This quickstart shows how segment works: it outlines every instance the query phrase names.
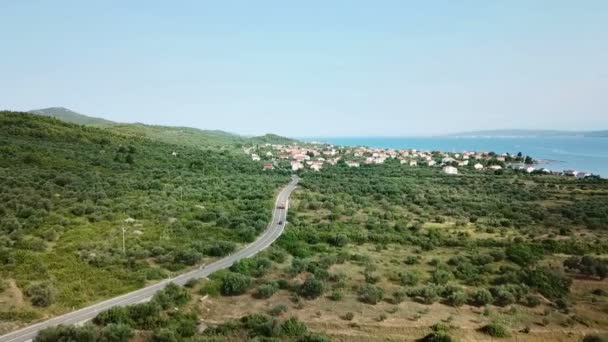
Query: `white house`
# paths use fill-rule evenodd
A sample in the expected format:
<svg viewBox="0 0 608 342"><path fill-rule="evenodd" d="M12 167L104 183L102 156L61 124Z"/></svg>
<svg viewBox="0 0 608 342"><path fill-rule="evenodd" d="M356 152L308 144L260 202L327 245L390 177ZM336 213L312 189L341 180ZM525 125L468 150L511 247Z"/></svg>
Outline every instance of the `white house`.
<svg viewBox="0 0 608 342"><path fill-rule="evenodd" d="M256 154L252 154L251 157L253 161L259 161L262 159Z"/></svg>
<svg viewBox="0 0 608 342"><path fill-rule="evenodd" d="M482 170L484 168L482 164L478 163L474 165L475 170Z"/></svg>
<svg viewBox="0 0 608 342"><path fill-rule="evenodd" d="M502 169L502 166L498 165L493 165L489 166L489 169L495 170L499 170Z"/></svg>
<svg viewBox="0 0 608 342"><path fill-rule="evenodd" d="M447 174L455 175L458 174L458 169L454 167L450 166L446 166L443 168L443 172Z"/></svg>
<svg viewBox="0 0 608 342"><path fill-rule="evenodd" d="M360 166L359 162L353 161L346 161L347 166L352 167L358 167Z"/></svg>
<svg viewBox="0 0 608 342"><path fill-rule="evenodd" d="M427 164L429 165L427 166L432 166L436 165L436 162L433 160L428 160Z"/></svg>
<svg viewBox="0 0 608 342"><path fill-rule="evenodd" d="M296 171L302 169L304 167L302 163L298 161L291 161L291 165L292 171Z"/></svg>
<svg viewBox="0 0 608 342"><path fill-rule="evenodd" d="M318 163L314 163L310 165L310 168L315 171L320 171L322 167L322 164Z"/></svg>
<svg viewBox="0 0 608 342"><path fill-rule="evenodd" d="M412 160L409 162L409 166L414 167L412 166L417 166L417 161L413 160Z"/></svg>
<svg viewBox="0 0 608 342"><path fill-rule="evenodd" d="M527 166L529 167L526 167L525 171L528 173L533 173L531 172L535 171L535 168L531 166Z"/></svg>

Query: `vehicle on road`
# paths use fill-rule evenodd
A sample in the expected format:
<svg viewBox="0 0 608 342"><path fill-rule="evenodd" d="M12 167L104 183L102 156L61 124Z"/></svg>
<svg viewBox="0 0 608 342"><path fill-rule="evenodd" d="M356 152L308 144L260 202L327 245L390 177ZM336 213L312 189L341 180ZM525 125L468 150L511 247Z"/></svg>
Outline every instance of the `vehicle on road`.
<svg viewBox="0 0 608 342"><path fill-rule="evenodd" d="M277 204L277 209L285 209L285 204L279 204L278 206Z"/></svg>
<svg viewBox="0 0 608 342"><path fill-rule="evenodd" d="M283 221L279 221L278 224L278 225L282 225L283 223Z"/></svg>

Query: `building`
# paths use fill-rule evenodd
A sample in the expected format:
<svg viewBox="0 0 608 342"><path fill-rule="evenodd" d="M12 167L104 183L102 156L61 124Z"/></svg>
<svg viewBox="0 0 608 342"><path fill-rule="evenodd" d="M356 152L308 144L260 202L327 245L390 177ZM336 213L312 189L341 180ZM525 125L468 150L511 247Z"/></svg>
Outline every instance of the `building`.
<svg viewBox="0 0 608 342"><path fill-rule="evenodd" d="M417 166L417 161L413 160L412 159L409 163L409 167L410 166L412 167Z"/></svg>
<svg viewBox="0 0 608 342"><path fill-rule="evenodd" d="M501 170L502 168L502 166L498 165L493 165L489 166L489 169L496 170Z"/></svg>
<svg viewBox="0 0 608 342"><path fill-rule="evenodd" d="M445 166L443 169L443 171L444 173L454 175L458 174L458 169L452 166Z"/></svg>
<svg viewBox="0 0 608 342"><path fill-rule="evenodd" d="M360 163L355 161L346 161L347 166L350 167L359 167L360 165Z"/></svg>
<svg viewBox="0 0 608 342"><path fill-rule="evenodd" d="M432 166L436 165L436 161L435 161L431 159L432 160L428 160L427 164L429 165L427 166Z"/></svg>
<svg viewBox="0 0 608 342"><path fill-rule="evenodd" d="M291 165L292 171L296 171L304 168L303 164L301 162L297 161L291 161Z"/></svg>
<svg viewBox="0 0 608 342"><path fill-rule="evenodd" d="M256 154L251 154L251 157L253 161L259 161L262 159Z"/></svg>
<svg viewBox="0 0 608 342"><path fill-rule="evenodd" d="M474 169L477 170L481 170L485 167L482 164L478 163L477 162L474 166Z"/></svg>
<svg viewBox="0 0 608 342"><path fill-rule="evenodd" d="M273 170L274 168L273 164L271 163L266 163L265 165L264 163L263 169L266 170Z"/></svg>

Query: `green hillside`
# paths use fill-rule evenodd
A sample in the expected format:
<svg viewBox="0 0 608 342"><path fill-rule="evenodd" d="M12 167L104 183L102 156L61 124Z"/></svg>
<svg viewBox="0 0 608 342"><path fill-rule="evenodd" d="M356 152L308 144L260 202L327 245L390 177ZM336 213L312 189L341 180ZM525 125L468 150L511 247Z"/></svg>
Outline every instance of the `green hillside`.
<svg viewBox="0 0 608 342"><path fill-rule="evenodd" d="M289 177L278 172L265 172L238 149L211 149L171 144L133 134L114 133L108 128L103 129L66 123L52 118L16 112L0 112L0 261L0 331L9 324L30 321L48 314L58 314L100 299L117 295L169 276L205 259L220 256L231 251L239 244L252 241L266 226L276 189L287 182ZM24 302L16 301L6 289L14 285L25 298ZM122 248L122 231L125 227L125 254Z"/></svg>
<svg viewBox="0 0 608 342"><path fill-rule="evenodd" d="M44 108L28 112L33 114L53 117L59 120L80 125L92 126L109 129L114 133L120 133L135 138L146 138L166 143L185 146L196 147L233 147L243 145L251 145L268 143L285 144L289 144L295 142L295 140L272 134L256 137L245 137L235 134L219 130L205 130L187 127L180 127L156 125L150 125L139 123L118 123L100 118L92 117L78 113L62 107Z"/></svg>
<svg viewBox="0 0 608 342"><path fill-rule="evenodd" d="M49 107L51 108L38 109L29 111L29 113L38 115L47 116L53 117L66 122L82 125L106 126L114 124L112 121L100 118L92 117L78 113L62 107Z"/></svg>

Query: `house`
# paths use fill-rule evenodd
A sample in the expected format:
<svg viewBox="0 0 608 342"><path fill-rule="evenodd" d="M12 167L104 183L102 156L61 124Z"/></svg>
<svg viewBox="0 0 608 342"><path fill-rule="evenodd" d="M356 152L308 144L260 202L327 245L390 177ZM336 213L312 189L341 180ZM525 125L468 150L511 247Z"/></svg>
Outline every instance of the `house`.
<svg viewBox="0 0 608 342"><path fill-rule="evenodd" d="M268 151L266 154L266 156L271 157L273 156L272 152Z"/></svg>
<svg viewBox="0 0 608 342"><path fill-rule="evenodd" d="M436 161L435 161L431 159L432 160L428 160L427 164L429 165L427 166L432 166L436 165Z"/></svg>
<svg viewBox="0 0 608 342"><path fill-rule="evenodd" d="M252 154L251 157L253 161L259 161L262 159L256 154Z"/></svg>
<svg viewBox="0 0 608 342"><path fill-rule="evenodd" d="M304 168L303 164L299 161L291 161L291 165L292 171L296 171Z"/></svg>
<svg viewBox="0 0 608 342"><path fill-rule="evenodd" d="M525 168L525 170L527 173L531 173L536 170L535 169L535 168L531 166L529 166Z"/></svg>
<svg viewBox="0 0 608 342"><path fill-rule="evenodd" d="M311 169L318 172L319 171L321 170L322 166L322 164L318 163L312 163L310 166Z"/></svg>
<svg viewBox="0 0 608 342"><path fill-rule="evenodd" d="M443 171L444 173L454 175L458 174L458 169L452 166L445 166L443 169Z"/></svg>
<svg viewBox="0 0 608 342"><path fill-rule="evenodd" d="M409 163L409 166L412 167L417 166L417 161L413 160L412 159Z"/></svg>
<svg viewBox="0 0 608 342"><path fill-rule="evenodd" d="M446 158L442 158L441 162L443 163L441 164L448 164L454 161L454 159L450 157L444 157Z"/></svg>
<svg viewBox="0 0 608 342"><path fill-rule="evenodd" d="M575 176L579 173L575 170L565 170L564 173L564 175L569 176Z"/></svg>
<svg viewBox="0 0 608 342"><path fill-rule="evenodd" d="M458 165L462 167L463 166L468 166L469 162L468 160L463 160L465 161L460 161L459 160Z"/></svg>
<svg viewBox="0 0 608 342"><path fill-rule="evenodd" d="M489 169L496 170L501 170L502 168L502 166L498 165L492 165L488 167Z"/></svg>
<svg viewBox="0 0 608 342"><path fill-rule="evenodd" d="M177 152L173 151L172 154L172 156L176 156L179 154Z"/></svg>
<svg viewBox="0 0 608 342"><path fill-rule="evenodd" d="M264 163L263 169L266 170L270 170L274 169L274 167L272 163L266 163L265 165Z"/></svg>
<svg viewBox="0 0 608 342"><path fill-rule="evenodd" d="M474 169L477 170L481 170L485 167L482 164L478 163L477 162L474 166Z"/></svg>
<svg viewBox="0 0 608 342"><path fill-rule="evenodd" d="M360 166L359 162L353 161L346 161L346 165L349 167L358 167Z"/></svg>
<svg viewBox="0 0 608 342"><path fill-rule="evenodd" d="M406 164L409 162L407 160L403 159L401 159L400 162L400 164Z"/></svg>

